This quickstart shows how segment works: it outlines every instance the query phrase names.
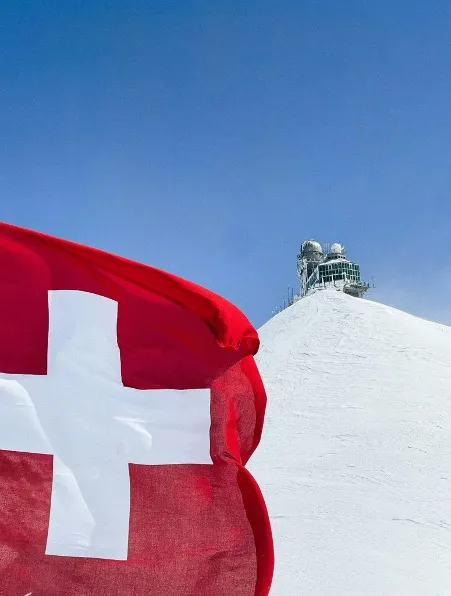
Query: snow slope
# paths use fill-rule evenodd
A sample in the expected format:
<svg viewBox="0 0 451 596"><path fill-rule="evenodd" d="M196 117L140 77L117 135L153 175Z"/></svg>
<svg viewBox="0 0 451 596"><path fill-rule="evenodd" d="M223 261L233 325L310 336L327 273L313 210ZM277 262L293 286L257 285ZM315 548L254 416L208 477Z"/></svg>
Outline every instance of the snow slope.
<svg viewBox="0 0 451 596"><path fill-rule="evenodd" d="M451 596L451 328L419 319L381 304L353 298L335 290L325 290L305 298L270 320L260 331L261 345L258 362L268 395L267 419L262 442L248 466L263 490L272 521L276 558L276 570L271 596Z"/></svg>

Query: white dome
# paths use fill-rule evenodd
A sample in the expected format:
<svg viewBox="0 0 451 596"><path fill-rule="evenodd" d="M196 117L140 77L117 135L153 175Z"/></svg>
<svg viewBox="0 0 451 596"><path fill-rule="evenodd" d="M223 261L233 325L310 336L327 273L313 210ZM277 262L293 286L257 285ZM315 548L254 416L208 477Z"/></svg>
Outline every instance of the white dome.
<svg viewBox="0 0 451 596"><path fill-rule="evenodd" d="M342 255L343 253L343 249L342 245L338 243L333 243L335 244L332 244L330 251L333 254L337 254Z"/></svg>

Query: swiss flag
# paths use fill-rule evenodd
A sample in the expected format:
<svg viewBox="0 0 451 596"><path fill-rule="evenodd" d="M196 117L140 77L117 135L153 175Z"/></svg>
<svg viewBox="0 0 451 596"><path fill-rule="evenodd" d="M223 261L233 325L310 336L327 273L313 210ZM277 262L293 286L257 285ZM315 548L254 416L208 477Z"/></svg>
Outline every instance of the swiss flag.
<svg viewBox="0 0 451 596"><path fill-rule="evenodd" d="M9 596L132 596L261 596L269 593L273 564L273 549L267 513L259 488L244 466L260 440L266 397L253 357L258 348L258 335L243 314L224 299L170 274L91 248L5 224L0 224L0 593Z"/></svg>

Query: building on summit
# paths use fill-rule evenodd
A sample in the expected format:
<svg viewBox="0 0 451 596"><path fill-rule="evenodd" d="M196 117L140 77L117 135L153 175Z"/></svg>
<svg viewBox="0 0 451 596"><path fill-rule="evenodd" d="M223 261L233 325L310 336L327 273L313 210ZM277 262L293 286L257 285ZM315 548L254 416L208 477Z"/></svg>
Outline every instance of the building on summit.
<svg viewBox="0 0 451 596"><path fill-rule="evenodd" d="M361 280L360 266L347 259L344 247L337 243L323 246L314 240L308 240L302 243L297 259L297 272L301 282L301 297L304 297L316 289L322 289L330 286L356 297L362 297L370 287L368 283Z"/></svg>

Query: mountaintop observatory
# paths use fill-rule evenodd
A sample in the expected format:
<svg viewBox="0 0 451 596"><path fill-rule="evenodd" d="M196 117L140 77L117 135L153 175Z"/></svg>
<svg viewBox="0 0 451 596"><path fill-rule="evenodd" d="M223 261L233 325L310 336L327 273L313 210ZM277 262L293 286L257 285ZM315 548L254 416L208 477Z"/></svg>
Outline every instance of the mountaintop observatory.
<svg viewBox="0 0 451 596"><path fill-rule="evenodd" d="M315 240L306 240L301 246L297 259L297 272L301 282L301 298L318 289L323 289L331 286L353 296L362 298L370 287L368 283L361 280L360 266L347 259L344 247L337 243L323 246Z"/></svg>

